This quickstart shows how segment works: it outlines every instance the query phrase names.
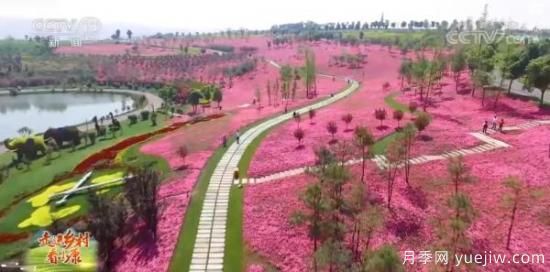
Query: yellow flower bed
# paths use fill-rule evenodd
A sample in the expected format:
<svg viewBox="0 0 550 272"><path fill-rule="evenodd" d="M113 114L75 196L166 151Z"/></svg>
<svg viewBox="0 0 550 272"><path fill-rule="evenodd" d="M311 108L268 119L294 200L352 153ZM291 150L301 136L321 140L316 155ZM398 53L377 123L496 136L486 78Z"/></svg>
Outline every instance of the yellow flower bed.
<svg viewBox="0 0 550 272"><path fill-rule="evenodd" d="M19 224L18 223L18 228L26 228L32 225L40 227L46 227L52 224L54 219L58 219L66 217L77 212L81 208L80 205L76 205L64 208L54 212L51 212L51 208L48 204L48 206L44 206L36 209L30 216L30 217L26 219Z"/></svg>
<svg viewBox="0 0 550 272"><path fill-rule="evenodd" d="M80 205L76 205L64 208L51 212L51 207L48 203L51 196L57 193L69 190L75 186L76 182L70 182L60 185L52 185L40 193L28 199L27 202L31 204L32 207L37 208L30 215L29 217L18 224L18 228L26 228L31 226L46 227L52 224L54 220L64 218L73 214L80 210L81 206ZM124 178L124 171L113 172L113 173L96 177L90 180L89 184L101 184ZM110 190L110 188L107 188L97 191L97 194L101 194ZM122 181L118 181L110 185L114 186L122 184Z"/></svg>
<svg viewBox="0 0 550 272"><path fill-rule="evenodd" d="M70 182L62 185L52 185L42 192L28 199L27 202L31 203L32 207L41 207L45 205L49 202L49 198L53 195L70 189L77 183L74 182Z"/></svg>

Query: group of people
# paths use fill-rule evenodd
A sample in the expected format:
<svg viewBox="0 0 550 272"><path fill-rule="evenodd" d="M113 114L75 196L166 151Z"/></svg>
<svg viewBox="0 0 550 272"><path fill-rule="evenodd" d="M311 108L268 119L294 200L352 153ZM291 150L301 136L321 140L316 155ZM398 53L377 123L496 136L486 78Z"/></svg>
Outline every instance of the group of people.
<svg viewBox="0 0 550 272"><path fill-rule="evenodd" d="M222 144L224 148L227 147L228 139L226 135L225 134L222 138ZM235 134L235 140L237 144L240 144L240 132L237 130Z"/></svg>
<svg viewBox="0 0 550 272"><path fill-rule="evenodd" d="M497 115L494 115L494 116L491 123L491 129L497 131L497 124L498 126L498 131L503 132L504 120L502 117L499 122ZM483 133L487 134L487 131L489 127L489 122L486 120L485 119L483 126L483 130L482 128Z"/></svg>

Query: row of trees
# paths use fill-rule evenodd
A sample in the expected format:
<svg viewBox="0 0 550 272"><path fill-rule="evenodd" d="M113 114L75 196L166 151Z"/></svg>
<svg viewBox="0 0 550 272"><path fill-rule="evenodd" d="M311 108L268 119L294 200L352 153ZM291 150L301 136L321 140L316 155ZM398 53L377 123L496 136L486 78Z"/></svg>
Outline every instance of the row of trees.
<svg viewBox="0 0 550 272"><path fill-rule="evenodd" d="M203 103L210 103L211 100L217 103L218 108L220 108L220 104L223 99L223 93L220 87L216 85L205 85L198 89L193 90L188 96L187 101L192 107L195 114L199 104Z"/></svg>
<svg viewBox="0 0 550 272"><path fill-rule="evenodd" d="M429 59L422 54L419 54L415 60L407 59L402 62L399 71L401 79L401 89L404 90L404 84L406 81L409 85L413 84L415 87L415 96L419 90L420 98L422 102L424 111L425 111L430 102L430 95L434 93L435 88L439 86L439 82L442 78L447 66L447 63L445 58L439 50L433 59Z"/></svg>
<svg viewBox="0 0 550 272"><path fill-rule="evenodd" d="M375 204L365 201L365 189L363 183L353 181L348 169L344 165L347 155L346 148L338 148L337 151L324 148L316 149L317 162L315 170L309 172L317 179L306 188L301 198L306 208L293 213L291 220L294 224L307 226L309 238L312 242L312 260L313 271L404 271L398 254L392 246L383 246L375 250L371 248L373 234L383 226L383 211Z"/></svg>
<svg viewBox="0 0 550 272"><path fill-rule="evenodd" d="M316 166L307 173L315 177L315 181L307 186L300 198L306 208L295 211L291 217L291 223L307 226L308 236L312 243L312 266L314 271L404 271L399 255L392 246L384 245L377 249L372 248L371 243L373 236L385 227L391 231L391 225L400 214L390 206L397 177L403 172L410 172L410 167L405 164L415 132L413 126L407 126L397 139L390 144L386 152L388 163L382 174L383 179L387 184L386 209L376 202L373 194L363 181L365 174L363 170L360 181L354 179L345 163L353 151L351 146L344 144L330 148L320 148L316 150ZM432 221L436 239L434 246L441 250L447 250L450 256L471 252L472 241L469 233L477 215L470 196L464 191L463 186L476 181L461 156L450 160L448 164L446 182L449 187L450 194L446 198ZM540 194L526 186L516 177L508 177L502 182L508 191L503 197L503 207L510 210L510 219L505 239L506 248L510 248L511 239L519 210L523 208ZM355 132L355 145L358 152L365 154L367 147L372 144L372 137L366 128L358 127ZM442 268L446 271L456 270L455 258L450 258L448 263ZM410 232L405 226L398 226L397 231ZM406 186L411 189L408 179Z"/></svg>

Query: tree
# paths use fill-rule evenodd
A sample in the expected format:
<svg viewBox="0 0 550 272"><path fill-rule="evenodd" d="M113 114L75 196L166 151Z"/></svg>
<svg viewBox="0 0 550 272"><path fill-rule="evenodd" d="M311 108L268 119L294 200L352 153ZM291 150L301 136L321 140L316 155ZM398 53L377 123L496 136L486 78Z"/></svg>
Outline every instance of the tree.
<svg viewBox="0 0 550 272"><path fill-rule="evenodd" d="M387 206L388 210L391 210L391 203L395 182L399 168L399 165L403 159L405 152L404 146L397 140L393 140L388 146L386 152L387 164L384 168L387 184Z"/></svg>
<svg viewBox="0 0 550 272"><path fill-rule="evenodd" d="M354 135L355 145L361 150L362 166L361 182L363 183L364 182L365 170L365 162L367 155L367 148L368 148L374 144L374 138L370 132L366 127L359 126L354 130Z"/></svg>
<svg viewBox="0 0 550 272"><path fill-rule="evenodd" d="M329 266L328 270L332 271L336 270L341 271L341 265L346 264L349 260L349 251L343 247L343 243L338 241L343 241L345 237L345 227L343 215L346 213L347 207L343 191L344 187L351 177L349 173L343 164L333 162L325 167L318 170L314 173L317 177L322 185L323 194L327 197L328 208L327 227L328 238L323 245L323 249L318 253L316 257L321 257L321 264L325 264Z"/></svg>
<svg viewBox="0 0 550 272"><path fill-rule="evenodd" d="M121 32L120 29L116 29L115 33L112 35L111 36L112 39L117 41L118 44L118 40L120 39Z"/></svg>
<svg viewBox="0 0 550 272"><path fill-rule="evenodd" d="M400 126L400 122L403 118L404 116L404 112L401 110L394 110L393 115L393 119L395 119L398 123L398 127L397 125L398 129Z"/></svg>
<svg viewBox="0 0 550 272"><path fill-rule="evenodd" d="M313 120L316 115L316 111L312 108L310 108L308 112L309 117L310 121L310 124L313 124Z"/></svg>
<svg viewBox="0 0 550 272"><path fill-rule="evenodd" d="M259 87L256 87L255 90L255 100L256 100L258 104L258 108L261 108L261 104L262 98L261 91Z"/></svg>
<svg viewBox="0 0 550 272"><path fill-rule="evenodd" d="M380 120L380 126L383 126L383 122L386 118L386 110L383 108L379 108L381 109L376 109L374 113L376 119L379 120Z"/></svg>
<svg viewBox="0 0 550 272"><path fill-rule="evenodd" d="M447 170L453 187L453 194L447 201L448 213L442 215L443 217L438 220L438 237L443 241L443 246L449 249L450 256L466 251L470 245L467 232L472 223L475 216L475 211L471 204L470 198L467 194L460 192L459 184L473 181L470 175L470 169L465 164L461 156L456 158L452 158L449 162ZM454 264L454 260L449 260L448 269L452 271Z"/></svg>
<svg viewBox="0 0 550 272"><path fill-rule="evenodd" d="M193 111L193 113L196 113L197 109L197 107L199 104L201 99L203 98L201 92L197 90L195 90L190 93L188 97L188 103L192 105Z"/></svg>
<svg viewBox="0 0 550 272"><path fill-rule="evenodd" d="M509 189L508 193L504 194L503 201L504 207L511 209L510 224L508 228L506 245L506 249L510 250L510 246L513 228L517 219L517 212L529 205L529 202L538 199L543 192L534 191L530 190L530 188L524 185L521 180L517 177L510 176L506 178L503 182L505 187Z"/></svg>
<svg viewBox="0 0 550 272"><path fill-rule="evenodd" d="M303 194L300 198L303 203L305 204L307 212L298 211L293 214L291 218L291 222L298 225L307 225L308 229L308 236L313 244L313 251L317 253L319 242L323 239L325 228L324 218L329 206L325 198L322 193L321 187L319 181L308 186ZM318 270L317 260L315 257L313 260L314 271Z"/></svg>
<svg viewBox="0 0 550 272"><path fill-rule="evenodd" d="M345 114L341 117L341 118L343 122L344 122L346 127L346 132L348 129L349 125L353 119L353 115L349 113Z"/></svg>
<svg viewBox="0 0 550 272"><path fill-rule="evenodd" d="M444 215L444 218L439 221L438 235L443 242L443 246L449 249L449 256L454 256L468 251L471 244L468 235L468 230L472 224L476 214L475 210L472 205L470 197L464 193L459 193L455 195L453 194L447 201L447 206L449 209L450 214ZM455 264L455 258L450 258L447 267L447 271L453 271Z"/></svg>
<svg viewBox="0 0 550 272"><path fill-rule="evenodd" d="M337 133L338 129L336 122L332 121L329 121L327 124L326 128L328 132L332 135L332 138L334 141L335 135Z"/></svg>
<svg viewBox="0 0 550 272"><path fill-rule="evenodd" d="M296 139L298 140L299 146L301 146L301 142L305 135L305 134L304 130L300 128L296 128L293 134Z"/></svg>
<svg viewBox="0 0 550 272"><path fill-rule="evenodd" d="M482 89L482 107L484 104L486 90L488 86L491 82L491 77L490 73L480 69L476 69L474 73L472 79L474 83L474 89L473 91L474 93L476 88L481 87Z"/></svg>
<svg viewBox="0 0 550 272"><path fill-rule="evenodd" d="M389 245L384 245L378 249L367 256L364 267L364 271L375 272L401 272L405 271L401 258L395 248Z"/></svg>
<svg viewBox="0 0 550 272"><path fill-rule="evenodd" d="M460 80L460 75L462 71L466 68L466 59L463 50L459 50L454 54L452 55L451 62L451 71L453 72L453 76L455 83L455 91L458 91L458 87Z"/></svg>
<svg viewBox="0 0 550 272"><path fill-rule="evenodd" d="M369 205L359 213L359 222L357 234L357 240L364 240L363 252L369 252L372 239L375 231L383 226L384 218L381 209L378 207L373 205ZM357 253L359 252L358 248L354 249ZM363 235L363 239L359 238Z"/></svg>
<svg viewBox="0 0 550 272"><path fill-rule="evenodd" d="M404 160L405 180L407 185L410 186L409 179L410 179L411 165L412 147L415 141L416 137L416 129L414 125L408 123L402 131L398 138L405 149L404 152Z"/></svg>
<svg viewBox="0 0 550 272"><path fill-rule="evenodd" d="M401 80L401 90L404 90L404 83L406 79L408 83L410 81L412 74L412 62L409 60L406 60L402 61L399 69L399 73Z"/></svg>
<svg viewBox="0 0 550 272"><path fill-rule="evenodd" d="M414 124L418 131L421 132L430 124L431 120L431 119L430 115L424 112L419 112L419 113L414 121Z"/></svg>
<svg viewBox="0 0 550 272"><path fill-rule="evenodd" d="M550 83L550 55L546 55L533 60L528 64L526 71L526 76L525 85L529 90L533 90L533 86L541 92L540 101L541 108L544 104L544 96L546 91L549 87Z"/></svg>
<svg viewBox="0 0 550 272"><path fill-rule="evenodd" d="M128 181L124 183L124 188L125 196L136 215L142 219L149 230L154 240L157 240L157 228L158 222L159 204L157 200L158 196L157 195L160 184L160 174L149 168L140 168L132 171L131 173L131 177Z"/></svg>
<svg viewBox="0 0 550 272"><path fill-rule="evenodd" d="M306 89L306 97L310 97L313 88L313 93L316 93L316 70L315 55L313 51L309 49L305 49L305 54L304 81Z"/></svg>
<svg viewBox="0 0 550 272"><path fill-rule="evenodd" d="M223 99L223 94L220 88L218 87L214 87L213 89L212 96L212 100L216 102L217 102L218 108L222 108L221 107L220 105Z"/></svg>
<svg viewBox="0 0 550 272"><path fill-rule="evenodd" d="M528 64L528 61L524 55L525 50L505 48L507 49L504 54L501 55L499 63L499 67L500 73L502 78L509 80L509 84L507 90L510 95L513 82L524 75Z"/></svg>
<svg viewBox="0 0 550 272"><path fill-rule="evenodd" d="M420 90L420 99L424 101L424 91L427 85L429 73L430 66L430 62L424 57L422 55L419 59L412 63L411 71L411 75L413 80L417 85ZM415 94L416 96L416 92L415 90Z"/></svg>
<svg viewBox="0 0 550 272"><path fill-rule="evenodd" d="M270 106L272 105L271 90L271 85L269 80L268 79L266 86L266 90L268 98L268 105Z"/></svg>
<svg viewBox="0 0 550 272"><path fill-rule="evenodd" d="M285 108L289 107L288 106L289 101L290 97L290 90L291 86L290 85L293 78L293 69L289 65L285 65L280 68L280 77L282 85L281 84L280 92L283 99L285 99Z"/></svg>
<svg viewBox="0 0 550 272"><path fill-rule="evenodd" d="M123 228L127 215L125 206L121 199L115 200L101 196L97 196L95 192L92 193L88 194L88 202L90 203L88 217L88 229L90 230L91 234L98 243L98 255L100 262L98 266L98 271L112 271L113 265L112 258L112 254L115 247L115 239L123 234Z"/></svg>
<svg viewBox="0 0 550 272"><path fill-rule="evenodd" d="M470 168L465 164L462 156L450 159L447 169L449 174L451 183L453 184L454 194L458 196L459 190L459 185L464 183L468 183L472 181L472 177L470 174Z"/></svg>
<svg viewBox="0 0 550 272"><path fill-rule="evenodd" d="M481 44L477 45L473 45L465 49L465 55L467 66L470 72L471 77L473 78L476 70L480 70L488 72L493 70L494 62L493 58L494 58L495 51L492 45L488 45ZM475 84L472 91L472 96L476 95L475 94Z"/></svg>
<svg viewBox="0 0 550 272"><path fill-rule="evenodd" d="M133 33L129 28L126 33L129 41L130 40L132 39L132 35Z"/></svg>

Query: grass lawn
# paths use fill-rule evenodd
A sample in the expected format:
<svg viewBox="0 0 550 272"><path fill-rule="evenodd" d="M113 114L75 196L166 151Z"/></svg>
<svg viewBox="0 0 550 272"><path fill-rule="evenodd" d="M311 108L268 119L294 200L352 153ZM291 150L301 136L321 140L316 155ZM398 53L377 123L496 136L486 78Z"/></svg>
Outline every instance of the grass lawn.
<svg viewBox="0 0 550 272"><path fill-rule="evenodd" d="M392 93L384 98L385 103L394 110L400 110L404 112L405 113L409 113L410 111L408 105L404 104L401 103L395 100L395 97L399 94L397 93Z"/></svg>
<svg viewBox="0 0 550 272"><path fill-rule="evenodd" d="M87 146L82 145L73 152L69 148L61 150L60 156L53 160L50 165L44 165L46 158L41 158L37 160L33 161L29 171L12 169L8 178L4 183L0 184L0 210L8 208L17 197L21 195L39 190L51 182L56 175L69 172L79 163L88 156L98 151L114 144L126 138L158 129L162 127L162 123L156 127L152 127L149 121L139 122L132 126L128 126L127 120L121 123L124 128L122 136L118 136L114 138L99 139L95 145ZM10 162L13 153L9 152L0 155L0 162ZM4 230L0 229L0 232Z"/></svg>
<svg viewBox="0 0 550 272"><path fill-rule="evenodd" d="M0 233L18 233L25 232L32 233L44 228L36 226L31 226L21 229L17 225L30 216L36 208L24 199L18 202L10 204L17 195L13 193L17 193L17 187L22 191L28 188L23 185L33 184L32 191L39 190L52 180L54 175L65 171L69 171L84 158L94 152L107 147L127 137L147 132L160 127L151 127L149 122L142 122L130 127L124 129L124 136L97 142L96 145L88 147L71 152L66 150L62 151L62 155L47 166L43 166L44 158L34 161L30 171L23 171L15 170L7 181L1 185L0 195L7 195L12 192L11 199L2 198L0 201L5 205L13 205L0 219ZM146 165L155 169L163 174L163 179L170 171L168 164L164 159L155 156L143 154L139 152L140 143L131 147L121 152L120 159L123 164L130 166L137 166ZM64 207L77 206L81 208L75 213L61 220L61 223L86 215L88 211L88 203L86 194L72 196ZM0 244L0 260L3 260L28 248L31 243L30 239L24 239L12 243L4 244ZM122 171L125 169L119 168L98 171L94 172L94 176L101 176L117 171ZM108 194L113 196L121 192L121 187L111 187ZM76 181L81 177L73 177L55 184L61 185ZM53 212L59 209L52 204L51 211ZM20 186L6 186L15 182ZM9 158L5 153L0 158ZM29 188L26 192L32 192Z"/></svg>

